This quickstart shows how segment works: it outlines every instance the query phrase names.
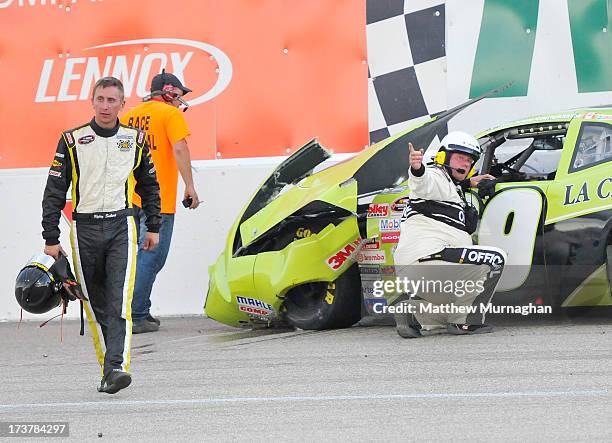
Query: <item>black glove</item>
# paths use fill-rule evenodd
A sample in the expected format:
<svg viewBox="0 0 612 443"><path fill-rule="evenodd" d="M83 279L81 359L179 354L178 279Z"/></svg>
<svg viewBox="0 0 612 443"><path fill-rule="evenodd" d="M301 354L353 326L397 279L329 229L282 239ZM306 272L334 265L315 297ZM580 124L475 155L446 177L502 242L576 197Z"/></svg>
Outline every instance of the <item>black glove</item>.
<svg viewBox="0 0 612 443"><path fill-rule="evenodd" d="M474 207L468 204L465 209L465 222L466 230L469 234L473 234L476 230L478 226L478 222L479 218L478 210Z"/></svg>
<svg viewBox="0 0 612 443"><path fill-rule="evenodd" d="M51 267L50 271L59 278L62 283L63 289L69 299L73 301L77 299L88 301L87 297L83 294L82 289L73 274L67 259L61 252L58 259Z"/></svg>
<svg viewBox="0 0 612 443"><path fill-rule="evenodd" d="M484 179L479 182L477 186L478 192L479 197L484 198L491 197L495 194L495 190L496 180L488 179Z"/></svg>

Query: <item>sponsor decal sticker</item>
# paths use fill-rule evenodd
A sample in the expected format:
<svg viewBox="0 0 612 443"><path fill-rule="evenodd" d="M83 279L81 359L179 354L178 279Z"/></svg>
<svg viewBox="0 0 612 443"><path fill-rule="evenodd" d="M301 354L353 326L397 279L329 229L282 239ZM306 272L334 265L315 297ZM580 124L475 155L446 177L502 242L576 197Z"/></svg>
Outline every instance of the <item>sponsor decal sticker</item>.
<svg viewBox="0 0 612 443"><path fill-rule="evenodd" d="M50 170L49 173L50 176L61 177L62 177L62 176L61 172L52 170Z"/></svg>
<svg viewBox="0 0 612 443"><path fill-rule="evenodd" d="M375 305L380 305L379 310L382 306L386 306L389 304L388 303L386 299L381 297L382 298L365 298L364 300L364 304L366 309L368 313L375 313L374 306Z"/></svg>
<svg viewBox="0 0 612 443"><path fill-rule="evenodd" d="M59 153L59 152L55 154L55 157L59 158L63 158L65 157L63 153Z"/></svg>
<svg viewBox="0 0 612 443"><path fill-rule="evenodd" d="M62 167L63 165L63 163L59 161L54 159L52 163L52 167Z"/></svg>
<svg viewBox="0 0 612 443"><path fill-rule="evenodd" d="M379 275L380 273L380 267L378 266L359 265L360 271L360 273L366 275Z"/></svg>
<svg viewBox="0 0 612 443"><path fill-rule="evenodd" d="M368 281L366 282L362 282L362 293L364 298L368 298L373 296L374 292L374 282L372 281Z"/></svg>
<svg viewBox="0 0 612 443"><path fill-rule="evenodd" d="M400 220L398 219L381 219L383 220L379 220L379 230L382 232L392 232L399 231L400 229Z"/></svg>
<svg viewBox="0 0 612 443"><path fill-rule="evenodd" d="M295 234L296 238L306 238L311 236L312 234L311 230L307 228L299 227L301 228L298 228Z"/></svg>
<svg viewBox="0 0 612 443"><path fill-rule="evenodd" d="M405 196L397 199L391 204L391 210L392 212L402 214L409 200L409 197Z"/></svg>
<svg viewBox="0 0 612 443"><path fill-rule="evenodd" d="M386 203L378 203L376 204L370 204L367 213L367 218L381 218L388 217L389 213L389 205Z"/></svg>
<svg viewBox="0 0 612 443"><path fill-rule="evenodd" d="M275 315L275 311L272 305L269 304L258 299L248 297L240 296L236 296L236 300L239 310L253 316L267 318Z"/></svg>
<svg viewBox="0 0 612 443"><path fill-rule="evenodd" d="M95 137L94 135L88 135L81 137L78 139L78 143L82 145L87 144L88 144L94 141Z"/></svg>
<svg viewBox="0 0 612 443"><path fill-rule="evenodd" d="M380 243L378 240L374 239L368 239L365 243L363 248L367 250L379 250L380 248Z"/></svg>
<svg viewBox="0 0 612 443"><path fill-rule="evenodd" d="M393 266L381 266L380 269L382 275L395 275L395 267Z"/></svg>
<svg viewBox="0 0 612 443"><path fill-rule="evenodd" d="M380 264L386 262L386 258L385 251L378 251L374 252L361 252L357 254L357 259L359 263L370 264Z"/></svg>
<svg viewBox="0 0 612 443"><path fill-rule="evenodd" d="M132 141L130 140L118 140L118 147L121 152L129 152L132 147Z"/></svg>
<svg viewBox="0 0 612 443"><path fill-rule="evenodd" d="M328 258L326 262L333 270L337 270L348 260L352 260L355 258L353 256L359 247L362 241L361 237L357 237L357 238L343 248L338 251L333 255Z"/></svg>
<svg viewBox="0 0 612 443"><path fill-rule="evenodd" d="M382 243L399 243L400 233L399 231L395 231L393 232L381 232L381 239Z"/></svg>
<svg viewBox="0 0 612 443"><path fill-rule="evenodd" d="M73 145L74 144L74 140L71 133L69 132L65 133L64 133L69 145Z"/></svg>

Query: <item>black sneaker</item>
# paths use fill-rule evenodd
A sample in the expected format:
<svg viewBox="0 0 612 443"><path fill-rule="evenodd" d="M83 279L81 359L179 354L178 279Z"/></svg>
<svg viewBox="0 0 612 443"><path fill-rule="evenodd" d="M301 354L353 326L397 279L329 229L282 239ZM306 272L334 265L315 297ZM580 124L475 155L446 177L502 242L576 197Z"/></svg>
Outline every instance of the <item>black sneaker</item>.
<svg viewBox="0 0 612 443"><path fill-rule="evenodd" d="M132 380L130 374L119 369L113 369L107 376L103 377L100 385L98 388L98 392L102 392L110 394L114 394L130 385Z"/></svg>
<svg viewBox="0 0 612 443"><path fill-rule="evenodd" d="M493 332L494 328L490 325L483 324L481 325L457 324L449 324L447 327L447 333L455 335L467 335L478 334L489 333Z"/></svg>
<svg viewBox="0 0 612 443"><path fill-rule="evenodd" d="M159 327L160 325L160 320L154 317L149 313L146 318L145 320L150 321L148 322L156 323Z"/></svg>
<svg viewBox="0 0 612 443"><path fill-rule="evenodd" d="M145 319L144 321L136 323L133 323L132 328L132 334L139 334L144 333L155 332L159 330L159 325L155 323L149 321Z"/></svg>
<svg viewBox="0 0 612 443"><path fill-rule="evenodd" d="M421 326L413 314L405 313L395 313L394 316L396 323L396 330L398 334L403 338L418 338L422 336L421 331L420 333Z"/></svg>

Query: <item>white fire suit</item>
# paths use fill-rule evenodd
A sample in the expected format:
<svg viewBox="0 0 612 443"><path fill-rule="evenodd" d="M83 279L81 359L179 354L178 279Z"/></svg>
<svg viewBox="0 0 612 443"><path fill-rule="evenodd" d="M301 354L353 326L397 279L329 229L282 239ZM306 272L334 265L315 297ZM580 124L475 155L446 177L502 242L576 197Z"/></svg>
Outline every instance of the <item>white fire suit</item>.
<svg viewBox="0 0 612 443"><path fill-rule="evenodd" d="M490 303L506 260L506 253L499 248L491 247L473 246L471 235L466 230L465 204L462 187L454 182L445 168L436 166L427 168L423 166L417 171L409 170L410 201L405 208L402 219L400 237L394 257L398 277L422 282L422 289L427 284L427 289L410 294L407 304L413 306L412 311L424 331L445 328L449 324L483 324L484 316L479 309L475 312L467 307ZM464 289L468 281L472 282L468 293ZM446 309L437 309L431 305L444 306Z"/></svg>

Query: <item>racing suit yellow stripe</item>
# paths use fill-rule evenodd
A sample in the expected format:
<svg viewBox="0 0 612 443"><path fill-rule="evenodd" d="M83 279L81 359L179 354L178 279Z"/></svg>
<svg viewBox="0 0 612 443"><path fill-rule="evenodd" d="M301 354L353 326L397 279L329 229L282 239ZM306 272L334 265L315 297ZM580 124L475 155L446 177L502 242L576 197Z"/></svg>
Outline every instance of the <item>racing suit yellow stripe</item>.
<svg viewBox="0 0 612 443"><path fill-rule="evenodd" d="M89 301L83 301L83 305L89 327L92 334L96 356L100 366L101 373L103 376L104 358L105 350L99 337L102 335L101 330L93 314ZM73 220L70 235L70 241L71 241L73 261L76 274L77 280L81 285L84 295L89 299L90 296L88 292L85 280L83 277L78 245L76 220Z"/></svg>

